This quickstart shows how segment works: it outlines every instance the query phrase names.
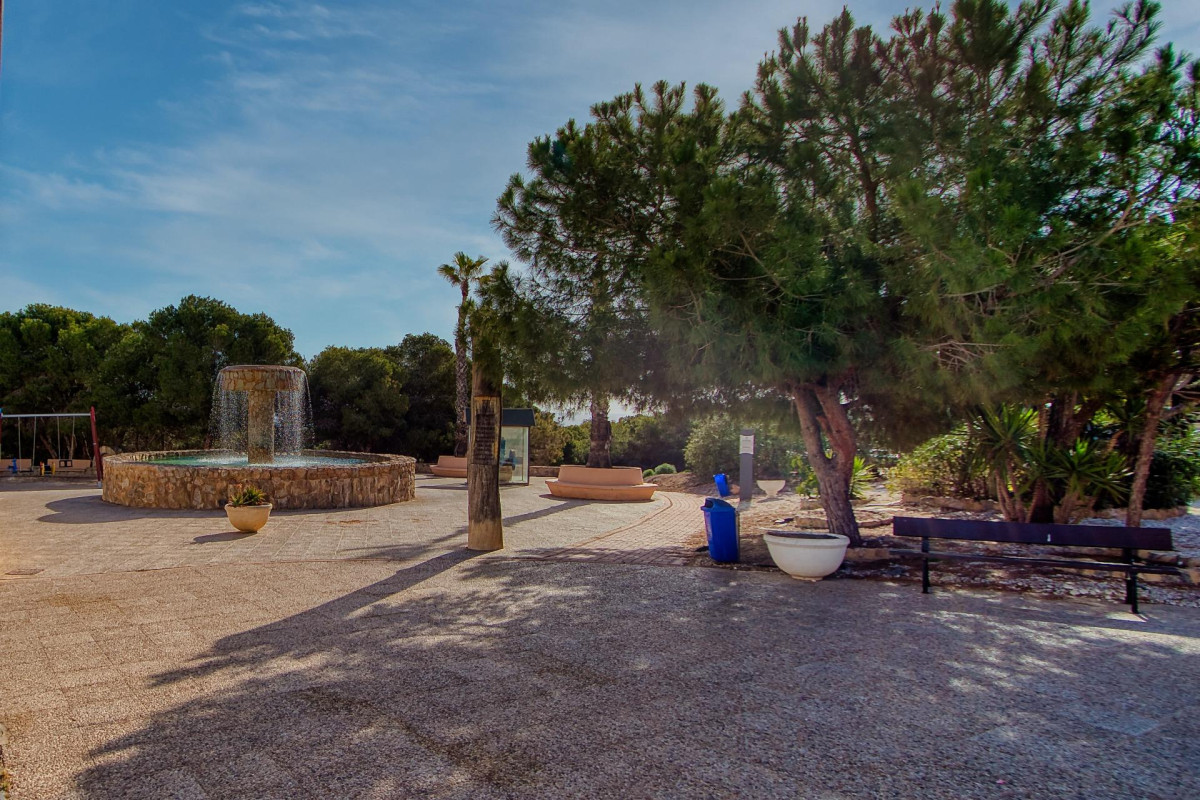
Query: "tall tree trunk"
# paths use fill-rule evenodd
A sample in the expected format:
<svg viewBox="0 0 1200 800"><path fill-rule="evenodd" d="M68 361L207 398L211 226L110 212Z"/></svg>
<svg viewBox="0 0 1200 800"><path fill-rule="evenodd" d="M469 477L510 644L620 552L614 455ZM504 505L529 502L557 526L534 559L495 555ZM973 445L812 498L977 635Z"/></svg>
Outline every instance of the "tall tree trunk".
<svg viewBox="0 0 1200 800"><path fill-rule="evenodd" d="M467 455L470 434L467 413L471 392L470 371L468 367L465 324L460 305L460 316L455 338L455 354L456 358L455 371L456 384L455 413L456 417L454 455L460 457Z"/></svg>
<svg viewBox="0 0 1200 800"><path fill-rule="evenodd" d="M1127 508L1126 525L1130 527L1140 527L1147 482L1156 442L1158 429L1165 407L1170 398L1177 379L1175 373L1161 379L1147 399L1145 417L1139 440L1131 490Z"/></svg>
<svg viewBox="0 0 1200 800"><path fill-rule="evenodd" d="M855 437L837 390L824 387L803 386L792 390L792 399L800 423L808 461L817 479L821 501L831 532L847 536L852 546L862 546L862 540L851 502L850 486L855 450ZM823 436L828 437L833 454L832 458L826 455Z"/></svg>
<svg viewBox="0 0 1200 800"><path fill-rule="evenodd" d="M472 409L468 458L468 549L489 551L503 549L503 532L499 485L499 451L501 412L500 381L489 374L481 360L473 366Z"/></svg>
<svg viewBox="0 0 1200 800"><path fill-rule="evenodd" d="M611 455L610 451L612 432L611 425L608 419L609 401L607 397L597 395L592 398L590 405L591 422L590 427L590 444L586 467L607 468L612 467Z"/></svg>

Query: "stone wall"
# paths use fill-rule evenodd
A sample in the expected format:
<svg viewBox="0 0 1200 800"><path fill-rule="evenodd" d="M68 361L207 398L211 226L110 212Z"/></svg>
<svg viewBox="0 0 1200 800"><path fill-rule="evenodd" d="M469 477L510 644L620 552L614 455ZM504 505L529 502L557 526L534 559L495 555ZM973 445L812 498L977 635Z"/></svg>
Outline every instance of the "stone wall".
<svg viewBox="0 0 1200 800"><path fill-rule="evenodd" d="M251 485L263 490L277 509L345 508L382 505L411 500L415 495L415 459L406 456L306 450L305 455L362 459L365 463L303 467L244 466L234 467L193 466L152 463L157 459L182 456L208 454L213 451L167 451L132 453L104 458L103 501L132 507L177 509L217 509L223 507L230 492L238 486Z"/></svg>

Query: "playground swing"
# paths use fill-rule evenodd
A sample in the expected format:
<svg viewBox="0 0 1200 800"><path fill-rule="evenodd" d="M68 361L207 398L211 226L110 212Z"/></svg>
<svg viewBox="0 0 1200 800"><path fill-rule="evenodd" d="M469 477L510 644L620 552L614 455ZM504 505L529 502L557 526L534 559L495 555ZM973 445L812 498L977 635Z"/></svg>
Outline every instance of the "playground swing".
<svg viewBox="0 0 1200 800"><path fill-rule="evenodd" d="M94 468L97 480L102 480L103 466L98 440L95 408L85 413L5 414L0 409L0 426L7 419L15 420L17 432L17 455L6 464L0 453L0 464L4 464L3 469L13 475L32 474L44 475L48 470L51 475L68 474L81 475ZM56 433L54 458L48 457L42 464L35 464L37 453L37 423L39 418L54 418ZM76 442L76 418L89 417L91 425L92 456L83 464L77 465L74 457ZM23 458L24 452L21 419L31 419L32 437L30 459ZM70 417L69 452L63 457L61 421Z"/></svg>

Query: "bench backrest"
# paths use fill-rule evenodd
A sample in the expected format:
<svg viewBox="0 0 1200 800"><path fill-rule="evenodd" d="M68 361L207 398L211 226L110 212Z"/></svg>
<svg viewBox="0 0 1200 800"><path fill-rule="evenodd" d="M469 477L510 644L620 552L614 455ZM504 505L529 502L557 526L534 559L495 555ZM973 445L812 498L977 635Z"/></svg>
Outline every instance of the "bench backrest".
<svg viewBox="0 0 1200 800"><path fill-rule="evenodd" d="M567 483L603 486L634 486L642 484L642 469L635 467L590 468L577 465L564 465L559 469L558 480Z"/></svg>
<svg viewBox="0 0 1200 800"><path fill-rule="evenodd" d="M1174 549L1170 530L1165 528L1133 528L1117 526L1076 525L1000 522L950 519L895 517L893 521L894 535L997 542L1121 548L1147 550L1170 551Z"/></svg>

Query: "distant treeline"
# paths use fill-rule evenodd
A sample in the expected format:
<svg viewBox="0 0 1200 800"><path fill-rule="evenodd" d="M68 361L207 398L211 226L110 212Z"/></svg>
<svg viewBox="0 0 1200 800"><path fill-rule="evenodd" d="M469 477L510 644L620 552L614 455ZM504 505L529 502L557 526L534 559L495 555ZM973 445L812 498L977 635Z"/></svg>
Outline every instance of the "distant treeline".
<svg viewBox="0 0 1200 800"><path fill-rule="evenodd" d="M399 344L383 348L329 347L307 363L294 349L294 335L265 314L245 314L216 299L189 296L134 323L122 324L87 312L41 304L0 315L0 407L11 414L83 411L95 405L100 421L101 443L118 450L196 448L209 444L209 423L215 377L224 366L242 363L281 364L302 367L308 371L317 445L337 448L403 453L427 460L449 450L453 442L454 352L446 341L432 334L407 335ZM42 424L37 433L38 458L90 455L86 434L79 429L73 442L52 425ZM17 424L7 424L0 431L5 458L17 451ZM24 457L30 457L32 425L21 426Z"/></svg>

